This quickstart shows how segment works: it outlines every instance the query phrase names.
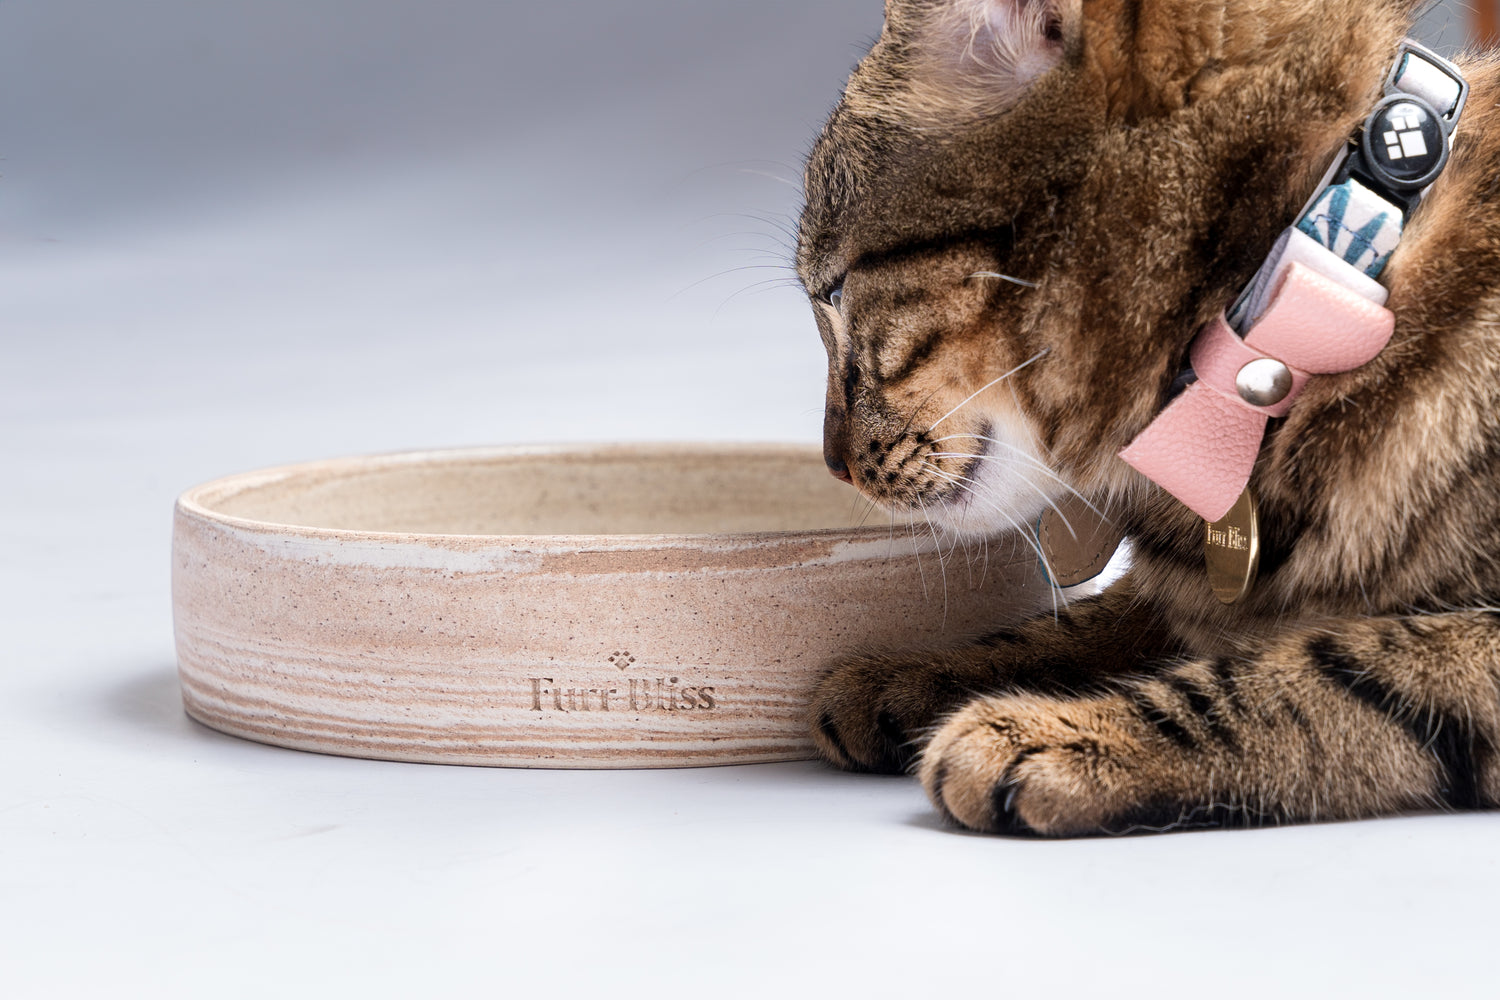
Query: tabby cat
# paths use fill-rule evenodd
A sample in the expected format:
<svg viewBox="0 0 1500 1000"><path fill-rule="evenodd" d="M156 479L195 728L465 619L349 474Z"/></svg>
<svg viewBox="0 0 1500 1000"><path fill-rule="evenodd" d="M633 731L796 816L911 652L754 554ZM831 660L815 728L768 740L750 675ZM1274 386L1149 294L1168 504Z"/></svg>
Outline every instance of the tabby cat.
<svg viewBox="0 0 1500 1000"><path fill-rule="evenodd" d="M976 831L1061 835L1345 819L1413 811L1487 808L1500 802L1500 264L1500 62L1486 55L1457 60L1472 88L1450 164L1415 213L1384 275L1396 334L1376 359L1347 374L1314 376L1288 416L1271 421L1249 485L1259 502L1263 548L1259 580L1243 600L1225 606L1204 581L1204 521L1117 457L1170 400L1190 341L1248 282L1377 100L1396 50L1421 5L1409 0L887 0L884 32L853 74L808 160L797 262L829 359L824 451L829 468L877 503L973 536L1034 522L1047 505L1077 490L1133 539L1132 569L1099 596L948 652L856 655L836 664L815 693L812 733L827 759L848 770L916 771L941 815Z"/></svg>

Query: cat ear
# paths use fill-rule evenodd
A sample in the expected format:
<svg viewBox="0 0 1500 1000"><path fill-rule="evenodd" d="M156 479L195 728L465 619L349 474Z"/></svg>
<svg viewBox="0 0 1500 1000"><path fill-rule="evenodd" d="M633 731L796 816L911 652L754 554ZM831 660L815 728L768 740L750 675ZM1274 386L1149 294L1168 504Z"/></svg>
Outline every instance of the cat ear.
<svg viewBox="0 0 1500 1000"><path fill-rule="evenodd" d="M917 42L921 63L916 69L931 84L953 91L949 97L976 108L1001 106L1020 96L1030 85L1063 60L1068 22L1076 23L1077 0L940 0L923 5Z"/></svg>

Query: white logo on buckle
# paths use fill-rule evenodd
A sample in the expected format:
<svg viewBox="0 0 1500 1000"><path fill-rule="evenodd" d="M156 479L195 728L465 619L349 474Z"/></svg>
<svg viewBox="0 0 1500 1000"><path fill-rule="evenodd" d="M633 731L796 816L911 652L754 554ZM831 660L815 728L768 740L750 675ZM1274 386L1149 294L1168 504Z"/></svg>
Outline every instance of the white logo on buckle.
<svg viewBox="0 0 1500 1000"><path fill-rule="evenodd" d="M1417 115L1392 116L1390 123L1394 126L1393 130L1386 132L1383 137L1387 147L1388 158L1393 161L1427 156L1429 151L1420 128L1420 119Z"/></svg>

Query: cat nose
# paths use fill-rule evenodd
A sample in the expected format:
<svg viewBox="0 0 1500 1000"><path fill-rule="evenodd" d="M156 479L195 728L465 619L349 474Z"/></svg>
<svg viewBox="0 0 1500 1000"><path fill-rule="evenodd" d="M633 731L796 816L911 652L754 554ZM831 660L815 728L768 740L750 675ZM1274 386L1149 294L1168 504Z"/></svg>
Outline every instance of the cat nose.
<svg viewBox="0 0 1500 1000"><path fill-rule="evenodd" d="M825 453L825 461L831 474L837 479L852 485L853 479L846 463L840 458L830 456Z"/></svg>
<svg viewBox="0 0 1500 1000"><path fill-rule="evenodd" d="M846 458L848 451L848 432L844 409L837 407L830 407L825 411L824 434L824 459L830 473L836 478L846 483L854 483L848 466Z"/></svg>

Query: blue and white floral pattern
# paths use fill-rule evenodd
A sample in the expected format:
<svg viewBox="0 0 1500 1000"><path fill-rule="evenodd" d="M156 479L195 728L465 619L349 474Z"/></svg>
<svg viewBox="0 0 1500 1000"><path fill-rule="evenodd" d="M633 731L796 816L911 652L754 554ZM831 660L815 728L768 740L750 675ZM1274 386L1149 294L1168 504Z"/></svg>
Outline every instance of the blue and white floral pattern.
<svg viewBox="0 0 1500 1000"><path fill-rule="evenodd" d="M1372 278L1378 278L1400 240L1403 229L1403 216L1401 210L1351 178L1344 183L1329 187L1298 222L1297 228Z"/></svg>

